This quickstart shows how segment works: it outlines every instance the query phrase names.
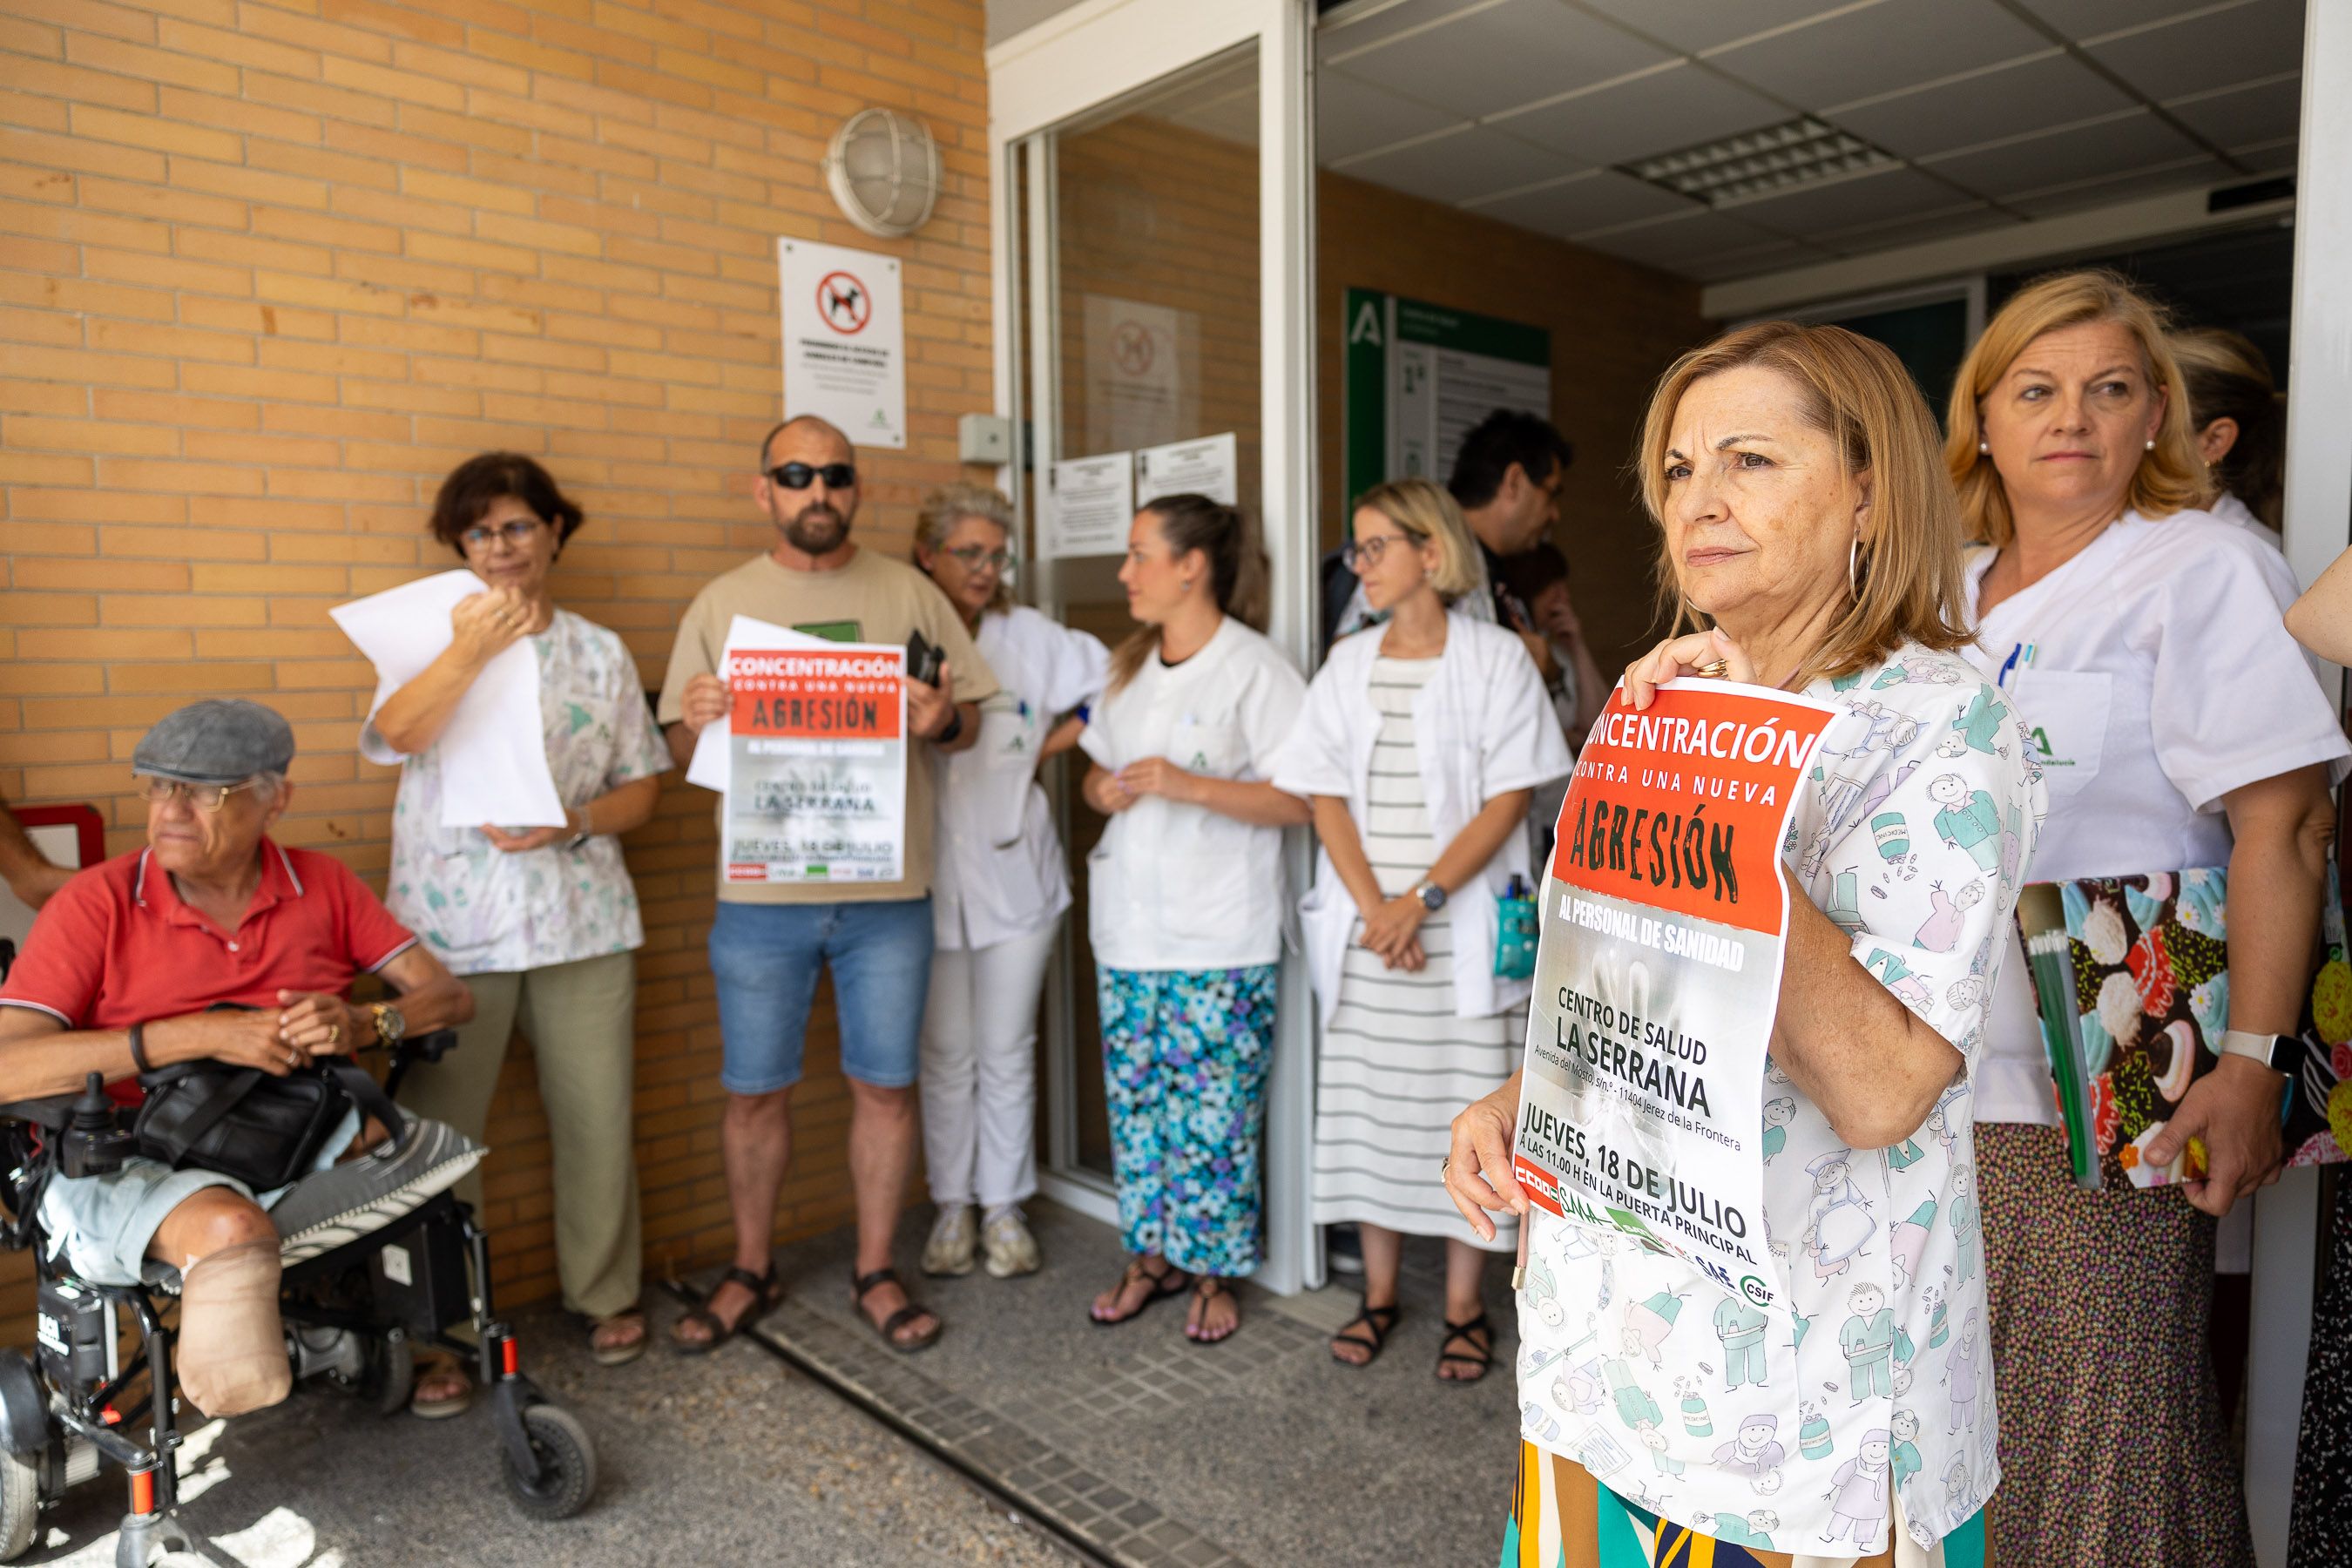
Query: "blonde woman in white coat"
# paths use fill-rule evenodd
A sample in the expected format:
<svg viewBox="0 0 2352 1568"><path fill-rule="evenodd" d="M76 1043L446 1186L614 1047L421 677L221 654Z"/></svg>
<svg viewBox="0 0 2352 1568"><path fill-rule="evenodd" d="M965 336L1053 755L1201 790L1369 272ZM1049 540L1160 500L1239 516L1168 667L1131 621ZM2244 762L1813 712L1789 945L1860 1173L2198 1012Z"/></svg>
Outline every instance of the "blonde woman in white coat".
<svg viewBox="0 0 2352 1568"><path fill-rule="evenodd" d="M1492 1363L1493 1337L1481 1299L1486 1252L1514 1247L1512 1232L1480 1240L1432 1178L1449 1148L1450 1109L1461 1093L1486 1094L1509 1079L1520 1058L1529 981L1496 975L1499 896L1534 882L1525 821L1533 792L1573 766L1538 671L1516 634L1448 608L1477 584L1475 546L1454 500L1433 483L1407 480L1375 487L1359 501L1348 557L1370 606L1388 619L1336 645L1308 691L1301 724L1276 761L1276 787L1309 797L1322 852L1315 888L1301 906L1309 966L1322 1012L1313 1203L1318 1223L1356 1222L1361 1232L1366 1286L1360 1313L1331 1340L1335 1359L1360 1368L1377 1357L1397 1319L1397 1274L1403 1235L1444 1237L1447 1253L1447 1305L1436 1373L1447 1382L1476 1382Z"/></svg>

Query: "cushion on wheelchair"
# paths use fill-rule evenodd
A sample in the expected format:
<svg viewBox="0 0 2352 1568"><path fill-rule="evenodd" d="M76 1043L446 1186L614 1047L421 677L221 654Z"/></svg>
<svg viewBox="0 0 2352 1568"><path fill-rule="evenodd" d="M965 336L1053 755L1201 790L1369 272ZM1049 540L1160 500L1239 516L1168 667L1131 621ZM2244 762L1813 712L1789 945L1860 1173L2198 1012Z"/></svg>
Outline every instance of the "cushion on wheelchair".
<svg viewBox="0 0 2352 1568"><path fill-rule="evenodd" d="M446 1124L411 1116L403 1140L297 1181L268 1211L280 1235L282 1262L290 1266L349 1244L409 1213L466 1176L488 1151Z"/></svg>

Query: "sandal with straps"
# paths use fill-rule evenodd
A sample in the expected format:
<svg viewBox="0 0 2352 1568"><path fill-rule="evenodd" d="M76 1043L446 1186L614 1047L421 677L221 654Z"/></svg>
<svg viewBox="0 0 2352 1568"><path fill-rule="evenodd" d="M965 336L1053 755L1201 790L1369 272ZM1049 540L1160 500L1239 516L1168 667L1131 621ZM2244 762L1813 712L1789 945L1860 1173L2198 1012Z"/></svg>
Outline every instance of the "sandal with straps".
<svg viewBox="0 0 2352 1568"><path fill-rule="evenodd" d="M1192 1293L1199 1305L1201 1322L1187 1321L1185 1336L1193 1342L1205 1346L1219 1344L1231 1338L1239 1329L1238 1300L1223 1279L1213 1274L1203 1274L1197 1278L1192 1287ZM1234 1326L1221 1334L1211 1336L1204 1332L1208 1309L1221 1296L1234 1300L1236 1315Z"/></svg>
<svg viewBox="0 0 2352 1568"><path fill-rule="evenodd" d="M1331 1352L1335 1361L1352 1369L1360 1370L1370 1365L1381 1354L1387 1338L1400 1319L1402 1310L1396 1304L1377 1308L1371 1307L1367 1297L1360 1298L1360 1312L1331 1336ZM1352 1344L1368 1352L1361 1361L1352 1361L1339 1352L1341 1344ZM1371 1337L1368 1340L1357 1337L1350 1331L1360 1326L1369 1329Z"/></svg>
<svg viewBox="0 0 2352 1568"><path fill-rule="evenodd" d="M755 1275L740 1267L730 1267L704 1299L705 1304L688 1310L672 1327L671 1339L674 1351L688 1355L708 1354L754 1325L782 1300L783 1295L772 1261L764 1275ZM730 1282L741 1285L752 1292L753 1300L730 1325L718 1317L707 1304L717 1296L719 1287ZM696 1341L678 1336L677 1329L691 1321L706 1325L709 1337Z"/></svg>
<svg viewBox="0 0 2352 1568"><path fill-rule="evenodd" d="M1150 1280L1151 1288L1139 1304L1127 1313L1112 1316L1100 1316L1090 1310L1089 1321L1098 1327L1115 1326L1131 1321L1157 1302L1184 1292L1193 1282L1192 1275L1169 1264L1157 1275L1149 1270L1147 1258L1135 1258L1129 1262L1114 1289L1115 1301L1139 1281Z"/></svg>
<svg viewBox="0 0 2352 1568"><path fill-rule="evenodd" d="M1468 1322L1457 1324L1449 1320L1444 1321L1445 1334L1438 1359L1437 1373L1440 1381L1467 1384L1481 1381L1493 1365L1493 1330L1487 1314L1483 1312ZM1444 1375L1444 1369L1448 1363L1459 1363L1477 1369L1474 1375L1450 1378ZM1468 1353L1453 1351L1452 1347L1457 1340L1471 1347ZM1487 1343L1482 1348L1472 1336L1482 1331L1487 1336Z"/></svg>
<svg viewBox="0 0 2352 1568"><path fill-rule="evenodd" d="M866 1296L885 1284L901 1284L893 1268L887 1266L863 1276L853 1275L854 1309L891 1349L901 1353L911 1353L931 1346L941 1335L944 1324L936 1312L908 1298L908 1302L878 1323L863 1311L863 1302ZM898 1331L905 1325L927 1315L932 1321L930 1330L907 1341L898 1338Z"/></svg>

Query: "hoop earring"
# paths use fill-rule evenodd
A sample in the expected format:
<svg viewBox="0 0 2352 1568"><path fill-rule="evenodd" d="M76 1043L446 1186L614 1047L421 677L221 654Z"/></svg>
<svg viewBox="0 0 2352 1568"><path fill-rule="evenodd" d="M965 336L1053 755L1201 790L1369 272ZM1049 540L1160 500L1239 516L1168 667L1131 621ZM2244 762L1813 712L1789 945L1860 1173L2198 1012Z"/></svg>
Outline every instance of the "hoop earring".
<svg viewBox="0 0 2352 1568"><path fill-rule="evenodd" d="M1849 562L1849 585L1851 596L1858 602L1861 596L1859 564L1859 534L1850 542Z"/></svg>

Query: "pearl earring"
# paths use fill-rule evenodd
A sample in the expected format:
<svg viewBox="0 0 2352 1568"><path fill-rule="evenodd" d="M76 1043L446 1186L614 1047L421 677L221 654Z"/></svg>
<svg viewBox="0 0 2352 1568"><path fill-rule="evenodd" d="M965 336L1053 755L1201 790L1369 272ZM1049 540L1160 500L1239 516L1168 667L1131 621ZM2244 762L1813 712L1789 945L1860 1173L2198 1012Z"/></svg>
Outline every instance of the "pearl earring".
<svg viewBox="0 0 2352 1568"><path fill-rule="evenodd" d="M1979 449L1980 456L1990 456L1989 441L1980 440L1979 444Z"/></svg>
<svg viewBox="0 0 2352 1568"><path fill-rule="evenodd" d="M2156 442L2151 438L2147 441L2145 447L2146 451L2153 452L2156 448Z"/></svg>

